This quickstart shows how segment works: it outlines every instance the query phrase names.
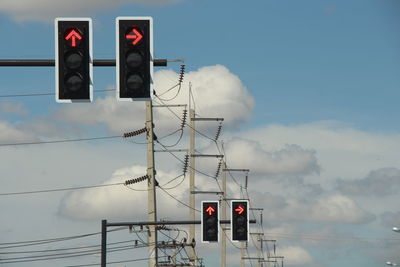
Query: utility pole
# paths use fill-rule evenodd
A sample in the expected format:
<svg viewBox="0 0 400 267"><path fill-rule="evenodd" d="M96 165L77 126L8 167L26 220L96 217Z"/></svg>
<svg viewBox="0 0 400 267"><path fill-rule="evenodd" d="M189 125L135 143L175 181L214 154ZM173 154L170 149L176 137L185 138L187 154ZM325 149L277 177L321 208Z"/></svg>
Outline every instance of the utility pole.
<svg viewBox="0 0 400 267"><path fill-rule="evenodd" d="M222 174L222 185L221 206L221 220L226 220L226 212L227 206L226 201L227 197L226 190L226 171L223 171ZM225 232L227 228L226 226L221 225L221 230L220 234L221 246L220 267L226 267L226 232ZM226 170L226 163L227 162L223 161L222 170Z"/></svg>
<svg viewBox="0 0 400 267"><path fill-rule="evenodd" d="M195 221L195 194L193 193L195 190L195 157L192 156L195 154L195 111L189 106L190 134L189 160L189 170L190 178L189 187L190 185L189 192L189 204L190 208L189 213L189 219ZM196 265L196 256L194 247L189 249L189 259L190 263L194 266ZM189 225L189 242L195 242L195 225Z"/></svg>
<svg viewBox="0 0 400 267"><path fill-rule="evenodd" d="M245 261L244 263L245 257L245 246L247 246L247 242L241 242L241 246L240 250L241 254L241 260L240 265L241 267L245 267Z"/></svg>
<svg viewBox="0 0 400 267"><path fill-rule="evenodd" d="M145 101L146 105L146 111L147 145L147 165L148 185L148 220L151 222L157 222L156 203L156 187L155 172L154 149L153 117L152 101ZM148 239L149 249L148 253L149 259L149 267L156 267L158 263L157 236L157 225L148 225Z"/></svg>

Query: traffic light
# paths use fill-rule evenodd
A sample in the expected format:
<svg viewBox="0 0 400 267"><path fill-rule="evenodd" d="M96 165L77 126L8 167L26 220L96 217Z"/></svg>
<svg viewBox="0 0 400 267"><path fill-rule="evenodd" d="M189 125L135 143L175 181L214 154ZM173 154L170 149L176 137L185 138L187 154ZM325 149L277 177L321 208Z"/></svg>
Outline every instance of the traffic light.
<svg viewBox="0 0 400 267"><path fill-rule="evenodd" d="M202 203L201 230L202 242L205 243L214 242L218 242L219 240L219 205L218 201L202 201Z"/></svg>
<svg viewBox="0 0 400 267"><path fill-rule="evenodd" d="M92 101L93 96L92 75L93 71L92 56L92 20L89 18L56 18L55 23L55 66L56 74L55 78L56 82L56 101L60 103L83 102L88 102Z"/></svg>
<svg viewBox="0 0 400 267"><path fill-rule="evenodd" d="M116 78L117 99L123 101L138 101L150 100L153 93L153 83L152 79L153 75L153 42L152 17L116 17L116 24Z"/></svg>
<svg viewBox="0 0 400 267"><path fill-rule="evenodd" d="M249 232L249 225L248 200L237 200L239 201L234 200L236 201L231 201L231 240L234 241L246 241L248 240Z"/></svg>

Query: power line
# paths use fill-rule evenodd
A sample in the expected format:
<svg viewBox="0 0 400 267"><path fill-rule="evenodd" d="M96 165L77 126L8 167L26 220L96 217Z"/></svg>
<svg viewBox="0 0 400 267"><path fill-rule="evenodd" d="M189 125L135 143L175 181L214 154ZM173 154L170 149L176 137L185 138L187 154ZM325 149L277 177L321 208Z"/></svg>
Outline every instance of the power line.
<svg viewBox="0 0 400 267"><path fill-rule="evenodd" d="M143 258L141 259L134 259L119 261L107 262L107 264L111 264L124 263L130 262L145 261L152 259L150 258ZM96 264L88 264L74 265L70 265L64 267L78 267L95 266L100 266L100 263ZM167 256L162 256L158 258L167 258Z"/></svg>
<svg viewBox="0 0 400 267"><path fill-rule="evenodd" d="M88 141L97 140L108 139L121 138L124 136L119 135L117 136L110 136L96 137L86 138L68 139L58 140L46 141L28 142L14 143L0 144L0 147L12 146L31 145L47 144L62 143L73 142Z"/></svg>
<svg viewBox="0 0 400 267"><path fill-rule="evenodd" d="M76 257L81 256L92 255L100 252L100 249L93 249L89 250L86 250L74 252L68 252L58 253L39 255L33 255L20 257L6 258L2 258L0 259L0 263L4 263L8 261L8 263L13 263L14 261L27 260L31 259L32 260L40 260L55 259L67 257ZM129 249L138 248L133 245L128 245L126 246L121 246L110 248L106 251L110 252L121 251Z"/></svg>
<svg viewBox="0 0 400 267"><path fill-rule="evenodd" d="M75 187L62 188L54 189L41 190L33 191L16 192L4 193L0 193L0 197L1 196L22 195L31 194L45 193L56 192L64 191L77 190L93 188L105 187L112 186L121 185L125 184L121 182L121 183L106 184L100 185L85 186Z"/></svg>
<svg viewBox="0 0 400 267"><path fill-rule="evenodd" d="M198 212L202 212L201 211L195 208L190 207L189 205L183 202L172 195L170 193L160 186L159 187L160 189L172 198L181 204L185 206Z"/></svg>
<svg viewBox="0 0 400 267"><path fill-rule="evenodd" d="M84 246L76 247L72 247L53 249L37 250L17 251L12 251L0 252L0 255L17 254L39 253L63 251L92 248L99 247L102 245L86 245ZM126 240L128 241L123 241L108 243L107 246L118 244L128 243L136 241L137 240Z"/></svg>
<svg viewBox="0 0 400 267"><path fill-rule="evenodd" d="M154 140L165 149L164 150L164 151L169 153L170 154L180 162L183 164L185 164L185 162L178 157L172 152L167 149L162 143L157 140ZM190 168L203 175L207 177L212 178L215 180L216 180L215 177L198 170L199 169L196 169L190 166L187 166Z"/></svg>
<svg viewBox="0 0 400 267"><path fill-rule="evenodd" d="M39 245L57 242L65 241L82 238L93 236L101 234L101 232L96 232L94 233L84 234L80 235L61 237L53 238L36 240L22 241L12 242L8 242L0 243L0 249L4 249L20 247L31 246ZM126 228L124 227L120 227L115 229L106 231L109 232L119 231Z"/></svg>

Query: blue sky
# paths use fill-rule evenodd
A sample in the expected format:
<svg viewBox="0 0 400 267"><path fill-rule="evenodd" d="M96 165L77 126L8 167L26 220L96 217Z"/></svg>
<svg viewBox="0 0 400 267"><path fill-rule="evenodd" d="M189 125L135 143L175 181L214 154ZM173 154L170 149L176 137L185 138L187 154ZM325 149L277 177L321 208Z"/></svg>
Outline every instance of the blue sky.
<svg viewBox="0 0 400 267"><path fill-rule="evenodd" d="M400 238L390 230L400 219L399 201L400 173L398 154L400 147L399 107L400 63L400 0L334 0L232 1L157 0L83 1L27 0L17 1L6 0L0 7L0 28L3 37L0 46L0 59L16 58L47 59L54 58L54 17L89 17L93 18L94 58L115 58L115 17L120 16L152 16L154 21L154 53L156 58L185 59L187 74L177 103L187 101L188 82L192 83L199 115L225 117L222 137L230 166L250 169L253 177L248 190L254 204L264 208L266 237L276 238L289 266L378 266L386 261L399 261L399 239L389 242L387 238ZM1 193L108 183L130 175L140 176L145 162L144 147L130 142L100 141L95 142L32 146L0 147L0 160L5 163L0 173ZM129 105L116 102L113 94L95 92L95 102L88 104L63 105L55 103L54 97L0 97L0 144L111 135L143 127L143 106L139 103ZM98 231L101 218L137 220L142 214L126 218L122 214L128 210L119 206L126 201L140 201L140 197L123 188L115 191L83 191L43 195L6 197L0 208L6 219L0 226L0 243ZM0 96L11 94L45 93L54 91L54 68L5 68L0 69ZM167 68L157 68L155 82L156 92L162 92L176 81L181 63L170 63ZM94 71L94 89L115 89L115 70L110 67L97 67ZM179 174L179 162L168 164L173 158L157 154L161 180ZM160 135L173 131L174 116L165 111L156 111L156 127ZM198 150L206 152L215 150L213 144L199 137ZM182 201L187 201L187 189L178 187L173 193ZM198 167L213 173L216 162L200 162ZM201 130L213 136L216 126L208 123ZM199 187L209 189L212 185L199 175ZM96 262L96 257L75 260L74 264ZM215 266L218 256L212 253L207 266ZM33 231L27 230L22 222L30 220ZM200 246L201 253L210 253L211 248ZM234 183L230 181L231 194L237 194ZM238 251L230 247L232 258L238 257ZM187 147L186 135L180 146ZM105 197L110 193L114 195L109 202ZM71 263L59 261L60 267ZM178 205L170 199L166 203ZM174 137L165 142L174 143ZM83 212L88 206L92 212ZM72 170L65 166L78 166Z"/></svg>

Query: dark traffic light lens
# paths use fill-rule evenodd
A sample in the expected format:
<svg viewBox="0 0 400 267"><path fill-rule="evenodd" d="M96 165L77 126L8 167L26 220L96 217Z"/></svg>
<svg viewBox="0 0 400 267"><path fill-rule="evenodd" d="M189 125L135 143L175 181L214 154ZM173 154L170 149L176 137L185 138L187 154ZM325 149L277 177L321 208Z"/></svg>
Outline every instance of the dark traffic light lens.
<svg viewBox="0 0 400 267"><path fill-rule="evenodd" d="M236 221L237 225L241 226L245 224L246 220L244 217L240 217L236 219Z"/></svg>
<svg viewBox="0 0 400 267"><path fill-rule="evenodd" d="M81 90L83 86L83 79L80 75L76 74L73 74L66 77L65 82L66 89L71 92L77 92Z"/></svg>
<svg viewBox="0 0 400 267"><path fill-rule="evenodd" d="M206 219L206 224L210 226L214 225L215 223L216 225L216 218L214 217L210 217Z"/></svg>
<svg viewBox="0 0 400 267"><path fill-rule="evenodd" d="M239 227L241 228L238 228L236 232L239 237L241 237L245 236L245 234L246 232L244 227Z"/></svg>
<svg viewBox="0 0 400 267"><path fill-rule="evenodd" d="M128 90L132 91L136 91L143 90L144 82L141 76L137 74L133 74L129 75L126 82L127 82L127 86Z"/></svg>
<svg viewBox="0 0 400 267"><path fill-rule="evenodd" d="M131 52L127 55L126 59L126 63L129 68L137 68L143 64L143 56L138 52Z"/></svg>
<svg viewBox="0 0 400 267"><path fill-rule="evenodd" d="M74 52L70 52L65 55L65 62L66 66L70 69L77 69L80 67L81 67L83 61L83 57L81 53L73 51Z"/></svg>
<svg viewBox="0 0 400 267"><path fill-rule="evenodd" d="M215 236L216 232L217 231L213 228L210 228L209 230L208 228L207 235L209 238Z"/></svg>

